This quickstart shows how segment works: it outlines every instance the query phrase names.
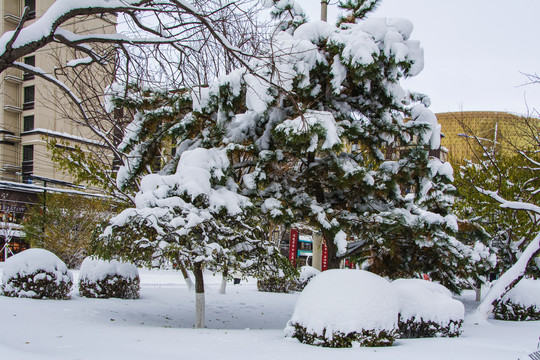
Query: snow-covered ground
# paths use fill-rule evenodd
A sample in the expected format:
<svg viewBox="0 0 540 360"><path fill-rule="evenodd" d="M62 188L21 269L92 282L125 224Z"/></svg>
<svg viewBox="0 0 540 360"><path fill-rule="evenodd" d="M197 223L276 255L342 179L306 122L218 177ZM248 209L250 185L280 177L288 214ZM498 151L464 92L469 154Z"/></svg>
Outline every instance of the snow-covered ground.
<svg viewBox="0 0 540 360"><path fill-rule="evenodd" d="M475 323L472 318L466 316L463 335L457 338L416 339L399 340L390 348L329 349L300 344L295 340L283 337L283 328L292 315L298 294L277 294L257 292L254 280L235 285L229 284L225 295L218 294L221 277L207 275L206 322L208 329L194 329L194 294L188 291L179 273L172 271L155 271L141 270L141 298L137 300L99 299L80 298L74 289L71 300L37 300L0 297L0 360L77 359L145 359L231 359L270 360L283 359L398 359L403 360L440 359L529 359L527 354L536 349L540 333L540 321L522 323L497 321ZM473 292L467 292L459 299L464 301L468 313L475 306ZM75 270L74 275L76 283L78 274Z"/></svg>

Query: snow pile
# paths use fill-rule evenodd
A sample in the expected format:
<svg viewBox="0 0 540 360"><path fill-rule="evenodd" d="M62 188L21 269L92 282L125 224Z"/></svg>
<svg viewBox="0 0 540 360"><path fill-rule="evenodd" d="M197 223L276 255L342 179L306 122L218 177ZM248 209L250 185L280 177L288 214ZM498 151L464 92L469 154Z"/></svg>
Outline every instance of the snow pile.
<svg viewBox="0 0 540 360"><path fill-rule="evenodd" d="M114 260L103 260L92 257L87 257L82 263L79 275L79 292L82 297L105 298L112 298L134 299L139 297L140 285L140 281L138 271L135 265Z"/></svg>
<svg viewBox="0 0 540 360"><path fill-rule="evenodd" d="M321 273L309 283L299 297L292 317L285 330L286 336L294 337L303 343L329 347L349 347L354 344L358 344L362 346L387 346L393 343L397 335L399 302L395 291L388 281L370 272L359 270L330 270Z"/></svg>
<svg viewBox="0 0 540 360"><path fill-rule="evenodd" d="M315 268L311 266L304 266L300 268L300 275L298 280L298 284L296 288L296 291L303 291L303 290L312 279L319 274L320 274L320 271Z"/></svg>
<svg viewBox="0 0 540 360"><path fill-rule="evenodd" d="M72 273L67 268L66 264L59 259L55 254L43 249L28 249L7 259L4 264L2 280L3 295L13 297L37 298L42 299L68 299L73 281Z"/></svg>
<svg viewBox="0 0 540 360"><path fill-rule="evenodd" d="M540 320L540 280L530 279L526 279L524 278L509 291L494 308L493 313L495 319L504 320L519 321Z"/></svg>
<svg viewBox="0 0 540 360"><path fill-rule="evenodd" d="M452 298L452 293L446 288L440 284L420 279L399 279L392 282L392 285L398 295L400 304L399 329L400 327L401 337L407 338L430 337L440 336L451 337L459 336L461 325L463 321L465 311L464 306L461 302Z"/></svg>

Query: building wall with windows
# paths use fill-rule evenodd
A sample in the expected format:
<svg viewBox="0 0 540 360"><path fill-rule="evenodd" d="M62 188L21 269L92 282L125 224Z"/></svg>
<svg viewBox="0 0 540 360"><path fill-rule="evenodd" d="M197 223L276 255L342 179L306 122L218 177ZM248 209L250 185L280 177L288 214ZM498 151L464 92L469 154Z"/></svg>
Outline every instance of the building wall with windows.
<svg viewBox="0 0 540 360"><path fill-rule="evenodd" d="M63 139L77 144L83 148L93 146L97 139L90 129L72 121L77 115L72 105L61 91L44 80L18 70L9 69L0 75L2 79L0 93L0 181L22 182L31 183L37 178L56 180L68 183L72 181L69 176L56 169L51 160L46 141L48 137ZM29 6L31 17L27 24L31 23L43 15L55 0L0 0L0 12L3 33L15 29L25 6ZM30 65L34 65L63 80L62 76L58 71L58 65L83 56L58 44L52 44L19 60ZM93 16L87 16L61 26L77 33L115 33L115 18L110 19ZM111 77L97 67L94 76L108 83L112 82Z"/></svg>
<svg viewBox="0 0 540 360"><path fill-rule="evenodd" d="M518 145L527 137L523 135L523 131L527 131L524 121L525 117L505 112L475 111L468 111L466 112L456 112L440 113L436 114L438 121L441 125L444 136L441 140L441 145L448 150L448 156L451 161L455 163L459 162L465 159L470 160L474 160L475 153L482 154L482 147L489 148L493 146L504 154L512 152L509 144L512 143ZM474 139L470 137L474 134L479 138L481 145Z"/></svg>

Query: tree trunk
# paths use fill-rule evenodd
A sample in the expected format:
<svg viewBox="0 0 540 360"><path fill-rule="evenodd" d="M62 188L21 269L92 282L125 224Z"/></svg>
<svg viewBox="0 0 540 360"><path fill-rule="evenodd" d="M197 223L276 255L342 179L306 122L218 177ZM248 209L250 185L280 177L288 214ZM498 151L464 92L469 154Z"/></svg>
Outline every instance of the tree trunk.
<svg viewBox="0 0 540 360"><path fill-rule="evenodd" d="M204 280L202 267L202 263L195 263L193 267L193 271L195 280L195 294L196 298L195 309L195 328L203 328L205 323L205 303L204 284Z"/></svg>
<svg viewBox="0 0 540 360"><path fill-rule="evenodd" d="M492 287L484 299L480 304L476 310L477 314L478 314L485 319L489 316L497 302L523 278L527 266L530 261L540 249L540 233L535 237L524 251L516 263L502 275Z"/></svg>
<svg viewBox="0 0 540 360"><path fill-rule="evenodd" d="M188 289L188 291L192 291L194 287L194 285L185 267L182 262L179 262L178 266L182 274Z"/></svg>
<svg viewBox="0 0 540 360"><path fill-rule="evenodd" d="M222 274L222 280L219 293L221 294L225 294L226 292L226 287L228 275L228 269L226 266Z"/></svg>

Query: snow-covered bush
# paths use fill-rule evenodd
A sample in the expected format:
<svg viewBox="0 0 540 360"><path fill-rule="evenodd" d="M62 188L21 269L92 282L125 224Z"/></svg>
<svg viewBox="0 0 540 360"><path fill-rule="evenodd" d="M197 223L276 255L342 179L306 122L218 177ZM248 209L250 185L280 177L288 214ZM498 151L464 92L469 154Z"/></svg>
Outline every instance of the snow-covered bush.
<svg viewBox="0 0 540 360"><path fill-rule="evenodd" d="M288 323L285 332L286 336L294 337L303 343L328 347L349 347L356 343L362 346L391 346L398 334L398 314L399 304L397 296L393 288L388 281L370 272L359 270L330 270L321 273L310 281L299 297L292 318Z"/></svg>
<svg viewBox="0 0 540 360"><path fill-rule="evenodd" d="M464 305L459 301L452 298L452 293L446 288L440 284L420 279L399 279L392 282L392 285L398 295L400 304L399 317L399 329L402 338L436 337L436 336L447 337L452 337L459 336L461 332L460 330L464 317Z"/></svg>
<svg viewBox="0 0 540 360"><path fill-rule="evenodd" d="M55 254L43 249L28 249L5 260L2 279L3 296L45 299L68 299L73 282L73 278L72 274L68 269L65 263L60 260Z"/></svg>
<svg viewBox="0 0 540 360"><path fill-rule="evenodd" d="M139 298L140 282L138 271L135 265L114 260L103 260L91 257L87 257L82 263L79 275L79 292L81 296L95 298L111 298L134 299Z"/></svg>
<svg viewBox="0 0 540 360"><path fill-rule="evenodd" d="M300 268L300 275L297 281L297 284L295 290L298 291L303 291L303 290L312 279L320 273L320 271L310 266L304 266Z"/></svg>
<svg viewBox="0 0 540 360"><path fill-rule="evenodd" d="M297 286L297 282L293 279L285 277L275 276L271 276L267 277L261 278L257 280L257 287L258 291L264 292L285 293L290 293L294 291Z"/></svg>
<svg viewBox="0 0 540 360"><path fill-rule="evenodd" d="M530 279L522 279L518 284L507 293L495 307L493 311L494 318L500 320L523 321L536 320L540 320L540 280Z"/></svg>

